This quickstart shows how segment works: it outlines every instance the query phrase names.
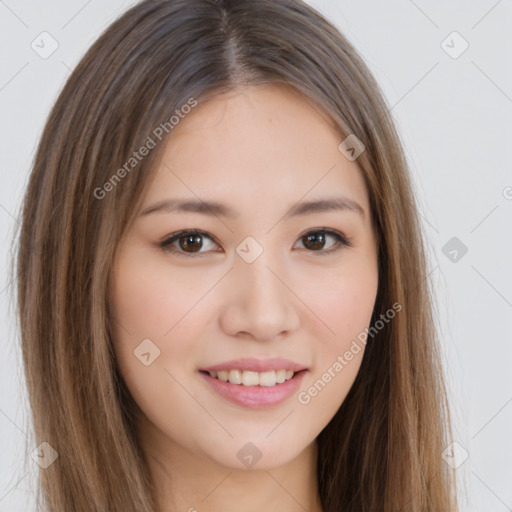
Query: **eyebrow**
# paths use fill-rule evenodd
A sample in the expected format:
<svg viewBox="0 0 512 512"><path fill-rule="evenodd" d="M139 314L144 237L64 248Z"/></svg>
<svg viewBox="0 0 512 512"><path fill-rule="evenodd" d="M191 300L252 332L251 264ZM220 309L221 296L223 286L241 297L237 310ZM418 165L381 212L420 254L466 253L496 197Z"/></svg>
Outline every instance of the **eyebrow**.
<svg viewBox="0 0 512 512"><path fill-rule="evenodd" d="M139 216L143 216L159 212L167 213L171 212L178 213L197 213L212 216L231 218L236 218L240 215L228 206L224 204L214 201L199 200L191 199L164 199L146 207ZM289 209L283 218L288 218L305 215L316 212L339 211L345 211L354 212L365 218L365 210L356 202L344 197L335 197L326 199L304 202L299 202Z"/></svg>

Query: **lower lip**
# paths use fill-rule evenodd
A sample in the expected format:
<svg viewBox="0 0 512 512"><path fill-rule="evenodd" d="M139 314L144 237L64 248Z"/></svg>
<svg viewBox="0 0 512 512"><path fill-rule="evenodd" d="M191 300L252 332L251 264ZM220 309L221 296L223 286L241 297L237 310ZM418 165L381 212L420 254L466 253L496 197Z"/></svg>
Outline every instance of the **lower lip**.
<svg viewBox="0 0 512 512"><path fill-rule="evenodd" d="M215 391L228 400L238 405L249 408L259 409L276 405L284 401L292 395L297 389L306 371L304 370L297 373L290 379L283 383L272 386L248 386L233 384L229 382L224 382L218 379L211 377L208 373L199 372L206 381Z"/></svg>

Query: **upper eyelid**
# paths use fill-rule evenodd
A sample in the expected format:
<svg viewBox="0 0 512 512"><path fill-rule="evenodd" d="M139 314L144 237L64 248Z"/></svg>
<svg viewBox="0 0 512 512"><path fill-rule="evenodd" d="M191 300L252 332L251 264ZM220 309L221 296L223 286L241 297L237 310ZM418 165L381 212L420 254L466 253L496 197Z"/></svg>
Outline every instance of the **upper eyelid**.
<svg viewBox="0 0 512 512"><path fill-rule="evenodd" d="M209 238L216 243L219 244L215 237L204 231L192 229L186 230L181 230L164 238L160 243L164 244L168 242L174 241L178 239L182 236L191 235L198 234L196 235L204 236Z"/></svg>

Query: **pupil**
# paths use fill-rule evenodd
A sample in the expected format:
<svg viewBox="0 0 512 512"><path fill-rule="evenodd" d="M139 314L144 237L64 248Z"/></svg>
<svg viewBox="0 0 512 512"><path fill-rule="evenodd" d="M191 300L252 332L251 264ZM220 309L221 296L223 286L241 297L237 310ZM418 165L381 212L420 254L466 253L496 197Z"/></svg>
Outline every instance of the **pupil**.
<svg viewBox="0 0 512 512"><path fill-rule="evenodd" d="M322 248L324 243L325 243L324 239L324 235L323 233L319 233L317 234L311 234L306 236L306 239L308 242L312 241L313 248L316 249L320 249ZM307 246L306 242L305 245Z"/></svg>
<svg viewBox="0 0 512 512"><path fill-rule="evenodd" d="M180 244L183 250L188 248L191 249L194 253L202 247L201 236L199 235L187 235L181 238L180 240ZM184 238L185 242L181 244L181 242ZM194 242L198 244L198 245L193 246Z"/></svg>

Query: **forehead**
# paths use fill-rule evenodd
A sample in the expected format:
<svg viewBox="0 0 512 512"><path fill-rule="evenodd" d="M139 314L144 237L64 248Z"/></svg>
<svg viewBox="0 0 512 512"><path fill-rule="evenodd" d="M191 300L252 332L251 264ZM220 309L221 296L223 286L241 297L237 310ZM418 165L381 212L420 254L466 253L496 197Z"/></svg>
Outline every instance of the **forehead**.
<svg viewBox="0 0 512 512"><path fill-rule="evenodd" d="M281 204L286 205L294 201L339 195L352 199L368 209L367 193L362 174L356 163L348 160L337 148L343 139L324 112L304 99L290 87L272 84L244 87L212 98L200 104L182 117L167 141L162 160L153 183L148 191L146 204L170 197L212 199L231 204L236 211L249 211L266 203L268 207Z"/></svg>

